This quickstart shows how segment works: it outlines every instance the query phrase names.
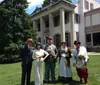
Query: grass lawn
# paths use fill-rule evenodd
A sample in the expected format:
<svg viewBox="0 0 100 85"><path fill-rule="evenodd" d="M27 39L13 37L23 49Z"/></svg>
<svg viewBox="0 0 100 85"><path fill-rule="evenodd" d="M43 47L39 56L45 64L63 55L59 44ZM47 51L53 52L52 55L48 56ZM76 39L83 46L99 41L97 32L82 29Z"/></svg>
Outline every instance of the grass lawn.
<svg viewBox="0 0 100 85"><path fill-rule="evenodd" d="M20 85L21 77L21 62L17 63L9 64L0 64L0 85ZM100 85L100 55L92 55L88 57L90 57L90 59L88 65L89 75L89 79L88 77L89 81L89 85ZM83 82L83 84L79 84L79 79L77 75L76 76L76 71L74 67L72 66L73 77L73 81L67 84L56 83L55 85L85 85ZM33 69L32 67L31 80L31 85L33 85L33 79L34 81L33 74ZM57 62L56 69L56 78L58 75L58 64ZM48 84L49 85L53 85L55 84ZM48 85L46 84L44 84L44 85Z"/></svg>

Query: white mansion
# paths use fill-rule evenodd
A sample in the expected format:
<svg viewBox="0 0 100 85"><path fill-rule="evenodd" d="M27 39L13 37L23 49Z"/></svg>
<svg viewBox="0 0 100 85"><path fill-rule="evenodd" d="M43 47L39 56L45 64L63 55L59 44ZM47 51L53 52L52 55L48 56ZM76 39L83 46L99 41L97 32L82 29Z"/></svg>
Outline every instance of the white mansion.
<svg viewBox="0 0 100 85"><path fill-rule="evenodd" d="M31 20L33 24L33 29L34 27L37 31L37 40L42 44L46 43L46 40L48 36L51 36L53 39L54 44L58 46L60 45L60 42L65 41L67 41L67 45L69 46L73 46L73 42L74 40L78 40L81 41L82 45L87 46L87 45L92 46L94 46L95 45L93 41L93 31L94 27L95 27L96 29L95 33L98 32L99 32L98 36L99 35L100 36L100 9L99 10L100 5L96 0L79 0L74 4L71 3L66 0L55 0L57 1L53 2L46 6L41 8L36 9L31 15ZM95 10L98 9L99 11L95 12ZM100 44L100 39L99 42L98 40L99 44ZM89 37L89 41L88 39Z"/></svg>

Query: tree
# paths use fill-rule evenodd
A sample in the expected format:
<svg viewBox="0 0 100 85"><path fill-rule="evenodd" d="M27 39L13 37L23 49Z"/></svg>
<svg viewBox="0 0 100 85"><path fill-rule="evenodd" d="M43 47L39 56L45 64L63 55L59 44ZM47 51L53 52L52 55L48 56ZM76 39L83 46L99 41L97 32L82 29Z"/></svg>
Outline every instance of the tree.
<svg viewBox="0 0 100 85"><path fill-rule="evenodd" d="M72 0L66 0L68 1L72 3Z"/></svg>
<svg viewBox="0 0 100 85"><path fill-rule="evenodd" d="M60 0L44 0L42 6L44 7L50 4L50 3L54 3ZM72 0L68 0L66 1L72 2Z"/></svg>
<svg viewBox="0 0 100 85"><path fill-rule="evenodd" d="M13 59L13 56L18 55L20 50L20 47L25 44L25 43L27 39L27 38L32 37L34 40L35 36L35 31L30 25L29 16L25 11L25 10L28 6L27 0L5 0L1 2L0 5L0 55L4 56L0 58L0 62L2 60L6 60L10 59L9 60Z"/></svg>
<svg viewBox="0 0 100 85"><path fill-rule="evenodd" d="M44 7L50 4L50 0L44 0L42 6Z"/></svg>

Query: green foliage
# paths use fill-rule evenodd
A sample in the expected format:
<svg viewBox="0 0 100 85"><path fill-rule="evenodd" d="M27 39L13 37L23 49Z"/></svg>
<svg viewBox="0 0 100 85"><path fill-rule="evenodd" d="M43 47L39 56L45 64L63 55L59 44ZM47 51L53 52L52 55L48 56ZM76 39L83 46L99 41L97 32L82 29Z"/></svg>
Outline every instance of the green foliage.
<svg viewBox="0 0 100 85"><path fill-rule="evenodd" d="M44 7L50 4L50 3L54 3L60 0L44 0L42 6ZM73 1L71 0L65 0L71 2Z"/></svg>
<svg viewBox="0 0 100 85"><path fill-rule="evenodd" d="M11 59L13 59L13 56L18 55L20 50L21 46L25 44L26 40L31 37L31 38L35 39L35 30L31 27L30 23L29 16L25 11L25 9L26 9L28 5L27 0L4 0L4 1L0 3L0 55L1 55L5 56L8 60Z"/></svg>
<svg viewBox="0 0 100 85"><path fill-rule="evenodd" d="M72 0L68 0L66 1L72 2Z"/></svg>

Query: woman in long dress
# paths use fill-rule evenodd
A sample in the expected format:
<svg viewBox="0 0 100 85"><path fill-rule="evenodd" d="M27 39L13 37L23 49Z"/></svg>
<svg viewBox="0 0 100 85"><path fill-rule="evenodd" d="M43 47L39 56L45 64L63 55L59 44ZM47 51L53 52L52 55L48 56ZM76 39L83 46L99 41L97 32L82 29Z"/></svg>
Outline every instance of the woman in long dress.
<svg viewBox="0 0 100 85"><path fill-rule="evenodd" d="M70 64L71 52L67 47L66 44L66 42L62 42L61 45L61 47L59 53L60 58L59 61L60 61L59 66L59 71L58 80L62 82L67 82L72 80L72 73Z"/></svg>
<svg viewBox="0 0 100 85"><path fill-rule="evenodd" d="M36 46L36 48L33 52L33 56L32 57L34 61L34 79L35 85L43 85L43 61L47 58L49 54L45 51L42 49L41 48L41 44L38 43Z"/></svg>

